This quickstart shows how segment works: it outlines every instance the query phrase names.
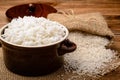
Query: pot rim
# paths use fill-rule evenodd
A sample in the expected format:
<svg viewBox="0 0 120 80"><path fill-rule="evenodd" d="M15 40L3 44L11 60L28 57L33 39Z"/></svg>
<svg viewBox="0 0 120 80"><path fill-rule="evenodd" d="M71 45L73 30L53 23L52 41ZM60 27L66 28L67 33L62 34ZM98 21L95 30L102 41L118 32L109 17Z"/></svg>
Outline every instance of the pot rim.
<svg viewBox="0 0 120 80"><path fill-rule="evenodd" d="M46 47L58 44L65 40L68 36L69 32L67 28L64 26L65 32L66 32L65 36L61 39L55 42L44 45L34 46L28 46L18 45L10 42L4 39L2 36L4 29L7 28L9 23L5 25L0 29L0 40L2 45L3 43L3 42L8 44L12 46L24 48L35 48L42 47Z"/></svg>

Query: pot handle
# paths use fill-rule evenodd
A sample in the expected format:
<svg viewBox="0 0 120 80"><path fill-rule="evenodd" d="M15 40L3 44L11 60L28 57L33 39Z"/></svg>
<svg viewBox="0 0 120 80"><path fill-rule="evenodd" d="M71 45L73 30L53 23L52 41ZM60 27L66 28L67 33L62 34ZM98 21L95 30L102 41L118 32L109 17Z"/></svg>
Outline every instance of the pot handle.
<svg viewBox="0 0 120 80"><path fill-rule="evenodd" d="M60 47L58 49L58 55L61 55L59 56L66 54L67 53L74 52L72 51L76 50L77 47L75 43L70 41L71 40L68 39L64 40L64 41L60 43Z"/></svg>

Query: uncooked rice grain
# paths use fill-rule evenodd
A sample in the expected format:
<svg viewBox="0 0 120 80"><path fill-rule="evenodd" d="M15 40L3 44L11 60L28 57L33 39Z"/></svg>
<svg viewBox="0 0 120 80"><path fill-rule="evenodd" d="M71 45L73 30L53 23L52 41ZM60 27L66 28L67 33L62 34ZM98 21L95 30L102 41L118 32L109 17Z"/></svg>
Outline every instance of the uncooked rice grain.
<svg viewBox="0 0 120 80"><path fill-rule="evenodd" d="M77 50L69 54L65 54L64 58L65 62L65 66L64 64L65 70L66 72L70 72L81 75L96 76L102 75L101 76L107 73L107 72L104 71L104 69L108 69L109 71L109 67L111 67L110 65L108 68L108 64L110 64L113 60L117 60L119 58L116 56L117 52L110 49L106 49L105 47L109 42L109 40L107 38L93 35L88 34L79 32L71 32L69 36L70 39L76 43L77 43Z"/></svg>

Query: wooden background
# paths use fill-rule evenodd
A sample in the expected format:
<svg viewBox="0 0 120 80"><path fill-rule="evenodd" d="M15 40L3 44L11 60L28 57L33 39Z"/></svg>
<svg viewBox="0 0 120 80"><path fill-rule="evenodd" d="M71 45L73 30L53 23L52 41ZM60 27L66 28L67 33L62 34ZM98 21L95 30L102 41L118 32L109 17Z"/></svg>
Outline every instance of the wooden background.
<svg viewBox="0 0 120 80"><path fill-rule="evenodd" d="M1 27L8 23L7 19L5 15L6 10L11 7L19 4L28 3L46 3L51 5L55 7L56 9L63 10L73 9L76 15L77 14L83 13L94 12L101 12L105 18L110 28L111 28L115 35L115 40L116 42L120 42L120 0L0 0L0 27ZM120 80L120 68L119 68L114 71L106 75L102 78L100 79L105 80ZM120 45L120 44L116 44L119 45Z"/></svg>

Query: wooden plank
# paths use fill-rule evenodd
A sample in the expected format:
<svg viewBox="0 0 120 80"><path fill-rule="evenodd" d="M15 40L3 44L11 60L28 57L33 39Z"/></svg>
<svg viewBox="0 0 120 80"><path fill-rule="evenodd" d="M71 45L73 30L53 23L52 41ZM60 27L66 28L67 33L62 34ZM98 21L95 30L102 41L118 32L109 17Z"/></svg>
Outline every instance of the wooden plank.
<svg viewBox="0 0 120 80"><path fill-rule="evenodd" d="M115 7L115 9L107 8L109 9L105 8L100 9L102 8L59 8L61 7L55 9L60 10L61 10L65 11L71 9L73 10L75 14L79 14L88 13L99 12L103 14L104 15L119 15L120 13L120 8L116 9Z"/></svg>
<svg viewBox="0 0 120 80"><path fill-rule="evenodd" d="M64 7L67 8L77 8L75 7L84 8L90 8L88 7L93 8L116 8L120 7L120 5L119 4L109 3L111 4L101 3L97 3L97 6L96 3L84 3L84 4L80 2L69 2L69 5L66 5L66 3L60 3L60 6L64 8ZM58 7L59 7L59 6L58 5Z"/></svg>
<svg viewBox="0 0 120 80"><path fill-rule="evenodd" d="M59 1L55 0L46 0L48 1L44 0L38 0L40 1L34 0L28 0L30 1L26 0L0 0L0 5L17 5L29 3L45 3L51 5L56 5L56 4L61 2L58 0Z"/></svg>
<svg viewBox="0 0 120 80"><path fill-rule="evenodd" d="M120 20L120 15L102 15L108 20Z"/></svg>

